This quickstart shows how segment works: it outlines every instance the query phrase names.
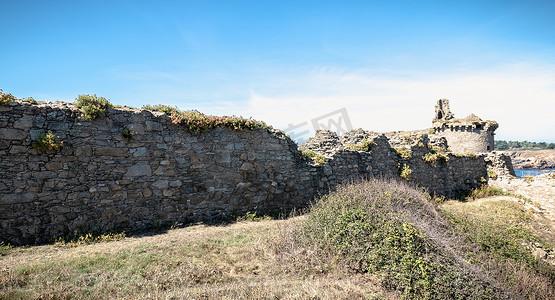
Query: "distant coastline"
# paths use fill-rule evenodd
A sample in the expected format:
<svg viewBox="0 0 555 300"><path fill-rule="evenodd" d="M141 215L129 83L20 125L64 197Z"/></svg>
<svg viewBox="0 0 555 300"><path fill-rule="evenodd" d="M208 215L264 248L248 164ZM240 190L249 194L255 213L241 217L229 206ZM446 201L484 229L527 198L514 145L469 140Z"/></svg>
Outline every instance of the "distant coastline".
<svg viewBox="0 0 555 300"><path fill-rule="evenodd" d="M501 151L510 156L515 170L520 169L530 170L535 169L555 169L555 149L548 149L544 150L536 150L514 151Z"/></svg>

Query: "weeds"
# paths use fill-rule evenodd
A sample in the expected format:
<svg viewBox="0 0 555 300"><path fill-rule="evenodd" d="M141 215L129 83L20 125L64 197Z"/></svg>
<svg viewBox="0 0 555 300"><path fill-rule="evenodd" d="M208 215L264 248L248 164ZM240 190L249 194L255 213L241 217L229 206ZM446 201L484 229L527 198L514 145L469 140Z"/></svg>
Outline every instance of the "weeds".
<svg viewBox="0 0 555 300"><path fill-rule="evenodd" d="M244 216L240 216L236 217L236 221L239 222L244 221L257 222L265 220L270 220L274 219L270 216L268 215L264 215L260 216L256 214L258 213L255 211L253 212L250 211L246 212Z"/></svg>
<svg viewBox="0 0 555 300"><path fill-rule="evenodd" d="M183 111L173 107L162 105L157 105L153 106L147 105L142 107L145 109L163 112L169 115L173 123L185 127L194 134L198 135L199 134L218 127L227 127L236 130L242 130L247 129L254 130L258 128L264 128L269 129L270 127L263 122L234 116L220 116L222 117L206 115L195 110Z"/></svg>
<svg viewBox="0 0 555 300"><path fill-rule="evenodd" d="M371 150L371 148L377 145L377 143L372 140L370 141L366 139L362 139L364 140L359 144L346 144L345 146L350 149L352 150L359 151L363 151L367 152Z"/></svg>
<svg viewBox="0 0 555 300"><path fill-rule="evenodd" d="M318 164L323 164L327 162L327 158L322 155L318 154L311 150L305 149L301 151L301 155L306 158L315 162Z"/></svg>
<svg viewBox="0 0 555 300"><path fill-rule="evenodd" d="M494 179L498 178L498 175L496 171L491 169L487 169L487 174L488 178Z"/></svg>
<svg viewBox="0 0 555 300"><path fill-rule="evenodd" d="M412 156L411 149L403 147L399 147L395 148L391 148L391 149L395 154L404 159L408 159L412 158Z"/></svg>
<svg viewBox="0 0 555 300"><path fill-rule="evenodd" d="M104 117L105 113L108 108L112 107L112 105L106 98L102 97L97 97L95 93L95 95L85 95L79 95L76 99L75 105L80 108L82 112L85 119L89 120L93 120L99 118Z"/></svg>
<svg viewBox="0 0 555 300"><path fill-rule="evenodd" d="M32 146L37 149L41 152L55 152L59 150L63 145L63 141L56 141L60 138L59 137L54 135L51 130L47 132L47 133L39 135L37 139L37 140L32 142Z"/></svg>
<svg viewBox="0 0 555 300"><path fill-rule="evenodd" d="M479 156L475 153L471 152L467 152L463 154L464 156L470 158L475 159Z"/></svg>
<svg viewBox="0 0 555 300"><path fill-rule="evenodd" d="M432 164L438 161L444 164L449 161L449 157L442 153L433 151L426 153L423 157L422 155L422 160L428 163L430 163Z"/></svg>
<svg viewBox="0 0 555 300"><path fill-rule="evenodd" d="M10 93L4 93L3 94L2 89L0 89L0 106L6 105L10 102L16 101L16 98Z"/></svg>
<svg viewBox="0 0 555 300"><path fill-rule="evenodd" d="M23 101L29 103L33 104L37 104L38 103L35 99L31 97L26 97L28 98L23 99Z"/></svg>
<svg viewBox="0 0 555 300"><path fill-rule="evenodd" d="M81 245L97 243L104 242L109 242L121 240L125 238L126 236L125 232L119 232L115 233L105 233L101 234L93 233L88 233L81 235L64 237L60 237L55 240L54 245L61 247L75 247Z"/></svg>
<svg viewBox="0 0 555 300"><path fill-rule="evenodd" d="M9 251L13 249L13 246L8 243L6 245L4 242L0 242L0 256L3 256L9 253Z"/></svg>
<svg viewBox="0 0 555 300"><path fill-rule="evenodd" d="M125 127L121 132L122 137L127 141L130 141L133 137L135 134L129 127Z"/></svg>
<svg viewBox="0 0 555 300"><path fill-rule="evenodd" d="M411 179L412 171L408 165L407 164L403 164L402 167L399 163L398 167L399 171L399 176L407 181Z"/></svg>
<svg viewBox="0 0 555 300"><path fill-rule="evenodd" d="M511 194L502 190L504 189L494 187L487 185L483 185L473 190L467 195L463 195L461 199L464 200L470 200L472 201L477 199L489 197L494 196L506 196Z"/></svg>

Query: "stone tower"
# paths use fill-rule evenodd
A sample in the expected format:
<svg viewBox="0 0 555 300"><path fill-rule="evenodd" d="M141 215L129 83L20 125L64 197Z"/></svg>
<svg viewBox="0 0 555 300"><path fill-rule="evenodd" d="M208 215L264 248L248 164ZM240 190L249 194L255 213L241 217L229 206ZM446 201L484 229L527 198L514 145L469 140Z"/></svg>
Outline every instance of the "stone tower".
<svg viewBox="0 0 555 300"><path fill-rule="evenodd" d="M435 107L435 116L433 120L433 127L435 134L446 138L450 150L457 153L464 153L468 152L479 153L489 152L494 150L494 132L498 127L498 123L494 121L484 121L473 114L463 119L458 119L454 118L454 114L450 111L449 104L449 100L445 99L439 99Z"/></svg>
<svg viewBox="0 0 555 300"><path fill-rule="evenodd" d="M441 120L449 120L454 119L454 114L450 112L449 104L449 100L447 99L439 99L435 107L435 115L434 122Z"/></svg>

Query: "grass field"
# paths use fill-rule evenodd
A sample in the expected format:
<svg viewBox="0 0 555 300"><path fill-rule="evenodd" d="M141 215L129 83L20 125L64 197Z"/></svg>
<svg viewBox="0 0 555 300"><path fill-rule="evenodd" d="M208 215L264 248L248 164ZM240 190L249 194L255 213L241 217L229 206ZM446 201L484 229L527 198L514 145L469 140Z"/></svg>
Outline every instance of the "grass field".
<svg viewBox="0 0 555 300"><path fill-rule="evenodd" d="M265 220L257 222L241 222L225 226L213 226L197 225L150 236L126 238L116 241L74 246L52 245L13 249L0 258L0 299L142 299L147 298L172 299L260 299L295 298L299 299L334 298L393 298L394 294L383 291L376 277L369 274L358 274L331 263L324 263L315 259L308 265L307 254L292 258L281 257L275 250L274 243L283 236L283 231L299 220L299 216L288 220Z"/></svg>

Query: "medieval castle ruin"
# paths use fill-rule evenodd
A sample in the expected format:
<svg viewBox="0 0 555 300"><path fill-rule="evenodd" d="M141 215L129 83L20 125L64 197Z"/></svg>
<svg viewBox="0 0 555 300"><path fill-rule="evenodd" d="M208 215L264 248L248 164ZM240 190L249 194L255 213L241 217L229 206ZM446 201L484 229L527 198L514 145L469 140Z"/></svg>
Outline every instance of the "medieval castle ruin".
<svg viewBox="0 0 555 300"><path fill-rule="evenodd" d="M436 134L442 137L446 138L448 144L451 151L458 153L472 152L479 153L488 152L494 150L494 132L498 127L498 123L494 121L484 121L478 117L472 114L463 119L455 119L453 113L450 111L448 99L439 99L435 109L436 113L433 122L433 128Z"/></svg>
<svg viewBox="0 0 555 300"><path fill-rule="evenodd" d="M54 237L92 231L106 231L116 229L140 230L157 224L184 223L226 218L254 210L261 212L283 211L306 206L315 198L350 180L373 177L389 177L409 181L432 193L453 197L486 183L490 174L514 175L509 157L493 152L485 153L493 149L493 132L498 124L473 117L460 120L453 119L446 100L440 100L436 109L435 133L419 132L383 134L357 129L340 136L330 131L321 131L300 147L282 132L261 127L241 130L220 127L199 133L191 132L176 124L163 112L129 108L109 108L102 119L84 120L76 105L65 103L32 103L16 100L0 107L0 241L15 244L30 244L46 242ZM45 132L50 132L64 144L55 151L38 151L33 145Z"/></svg>

